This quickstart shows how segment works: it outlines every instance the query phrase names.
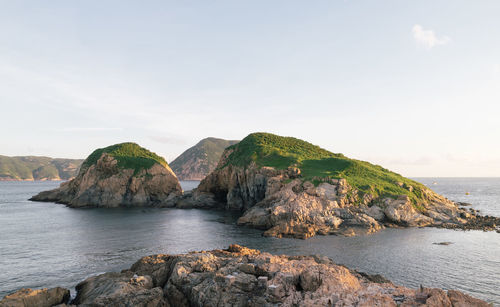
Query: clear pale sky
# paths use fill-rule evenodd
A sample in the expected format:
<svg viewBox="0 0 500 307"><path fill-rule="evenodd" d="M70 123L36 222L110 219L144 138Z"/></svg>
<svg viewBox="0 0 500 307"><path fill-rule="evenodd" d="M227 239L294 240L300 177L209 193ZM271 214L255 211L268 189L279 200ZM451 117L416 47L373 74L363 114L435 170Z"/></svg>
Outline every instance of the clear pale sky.
<svg viewBox="0 0 500 307"><path fill-rule="evenodd" d="M301 138L334 152L379 164L407 176L500 176L500 1L355 1L27 1L2 0L0 4L0 104L1 110L0 155L43 155L55 157L84 158L96 148L124 141L133 141L171 160L204 137L212 136L228 139L241 139L251 132L262 131Z"/></svg>

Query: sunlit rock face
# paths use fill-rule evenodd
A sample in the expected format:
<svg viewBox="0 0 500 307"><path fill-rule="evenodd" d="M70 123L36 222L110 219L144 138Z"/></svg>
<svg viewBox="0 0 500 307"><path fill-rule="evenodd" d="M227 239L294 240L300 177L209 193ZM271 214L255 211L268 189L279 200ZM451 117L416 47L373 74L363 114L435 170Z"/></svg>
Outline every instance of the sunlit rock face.
<svg viewBox="0 0 500 307"><path fill-rule="evenodd" d="M58 189L42 192L31 199L38 201L52 201L66 204L71 207L119 207L142 206L173 206L177 197L181 195L182 191L178 179L163 158L157 156L136 144L130 143L124 143L97 150L86 159L77 177L70 181L63 183Z"/></svg>
<svg viewBox="0 0 500 307"><path fill-rule="evenodd" d="M77 294L72 304L87 306L271 306L429 306L489 306L486 302L476 299L458 291L429 288L412 289L396 285L379 275L370 275L358 272L336 264L331 260L322 256L278 256L232 244L228 249L222 250L202 251L176 255L156 255L144 257L138 261L128 270L92 276L76 286ZM4 304L0 300L0 306L9 306Z"/></svg>
<svg viewBox="0 0 500 307"><path fill-rule="evenodd" d="M238 221L238 225L245 225L265 230L264 236L291 237L304 239L317 235L333 234L350 236L376 232L386 227L421 227L430 226L450 228L494 230L500 223L500 219L480 216L470 212L419 183L383 168L366 162L350 159L340 154L334 154L304 141L292 138L263 133L256 133L248 136L239 143L227 148L223 153L216 169L203 180L195 191L186 196L176 205L180 208L197 207L210 208L214 207L240 211L242 215Z"/></svg>

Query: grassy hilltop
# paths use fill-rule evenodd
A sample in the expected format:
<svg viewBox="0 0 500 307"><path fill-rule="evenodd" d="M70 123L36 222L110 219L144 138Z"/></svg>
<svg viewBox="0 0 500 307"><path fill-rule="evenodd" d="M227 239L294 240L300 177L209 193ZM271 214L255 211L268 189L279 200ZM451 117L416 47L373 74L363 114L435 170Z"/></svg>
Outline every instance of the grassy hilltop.
<svg viewBox="0 0 500 307"><path fill-rule="evenodd" d="M268 133L254 133L249 135L239 143L228 148L234 150L228 157L227 163L220 168L230 165L241 166L245 167L254 161L260 167L267 166L279 169L285 169L291 166L300 168L303 179L317 183L317 177L345 178L350 185L354 187L361 193L370 193L374 198L387 196L394 197L401 195L408 195L415 205L421 204L423 195L422 191L427 188L419 183L379 166L363 161L348 158L341 154L333 153L305 141L291 137L284 137ZM413 190L408 189L403 186L411 186Z"/></svg>
<svg viewBox="0 0 500 307"><path fill-rule="evenodd" d="M162 157L142 147L135 143L127 142L109 146L107 147L98 149L91 153L83 163L81 169L85 170L92 165L96 164L103 153L107 153L116 159L118 167L124 169L134 169L135 173L142 169L148 169L156 163L160 164L167 168L169 168L166 160Z"/></svg>

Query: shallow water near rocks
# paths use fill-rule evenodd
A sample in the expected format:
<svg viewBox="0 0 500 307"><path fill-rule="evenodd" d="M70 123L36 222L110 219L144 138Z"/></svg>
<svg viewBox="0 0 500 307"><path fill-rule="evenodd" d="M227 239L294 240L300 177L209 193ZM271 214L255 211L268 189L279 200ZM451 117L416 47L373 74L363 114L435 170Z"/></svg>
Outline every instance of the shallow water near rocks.
<svg viewBox="0 0 500 307"><path fill-rule="evenodd" d="M125 209L71 209L59 204L31 202L26 199L39 192L57 187L59 182L0 182L0 298L22 287L34 288L60 286L71 288L91 274L108 271L117 271L127 268L142 256L158 253L183 253L189 251L225 248L230 244L235 243L277 254L323 254L333 259L336 263L373 274L381 274L396 283L412 287L422 286L461 290L500 306L500 234L493 232L471 231L466 232L432 228L414 229L387 229L375 234L350 238L331 236L319 236L307 240L264 238L259 230L235 226L237 215L221 211L137 208ZM484 214L500 216L500 178L419 178L418 180L453 200L469 202ZM183 182L183 188L187 190L195 186L197 182ZM435 245L440 242L453 242L449 245Z"/></svg>

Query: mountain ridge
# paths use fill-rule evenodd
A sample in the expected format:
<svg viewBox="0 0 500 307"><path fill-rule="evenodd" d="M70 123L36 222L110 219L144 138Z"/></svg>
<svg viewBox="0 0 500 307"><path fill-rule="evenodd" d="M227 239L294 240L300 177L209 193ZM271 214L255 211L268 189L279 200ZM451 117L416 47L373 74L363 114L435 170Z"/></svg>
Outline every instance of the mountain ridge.
<svg viewBox="0 0 500 307"><path fill-rule="evenodd" d="M0 155L0 181L23 181L46 180L68 180L76 176L80 167L84 160L82 159L76 159L54 158L43 156L8 156Z"/></svg>
<svg viewBox="0 0 500 307"><path fill-rule="evenodd" d="M180 180L201 180L206 177L209 173L215 169L222 154L225 148L240 142L236 140L227 140L213 137L209 137L201 140L195 145L186 150L169 164Z"/></svg>

